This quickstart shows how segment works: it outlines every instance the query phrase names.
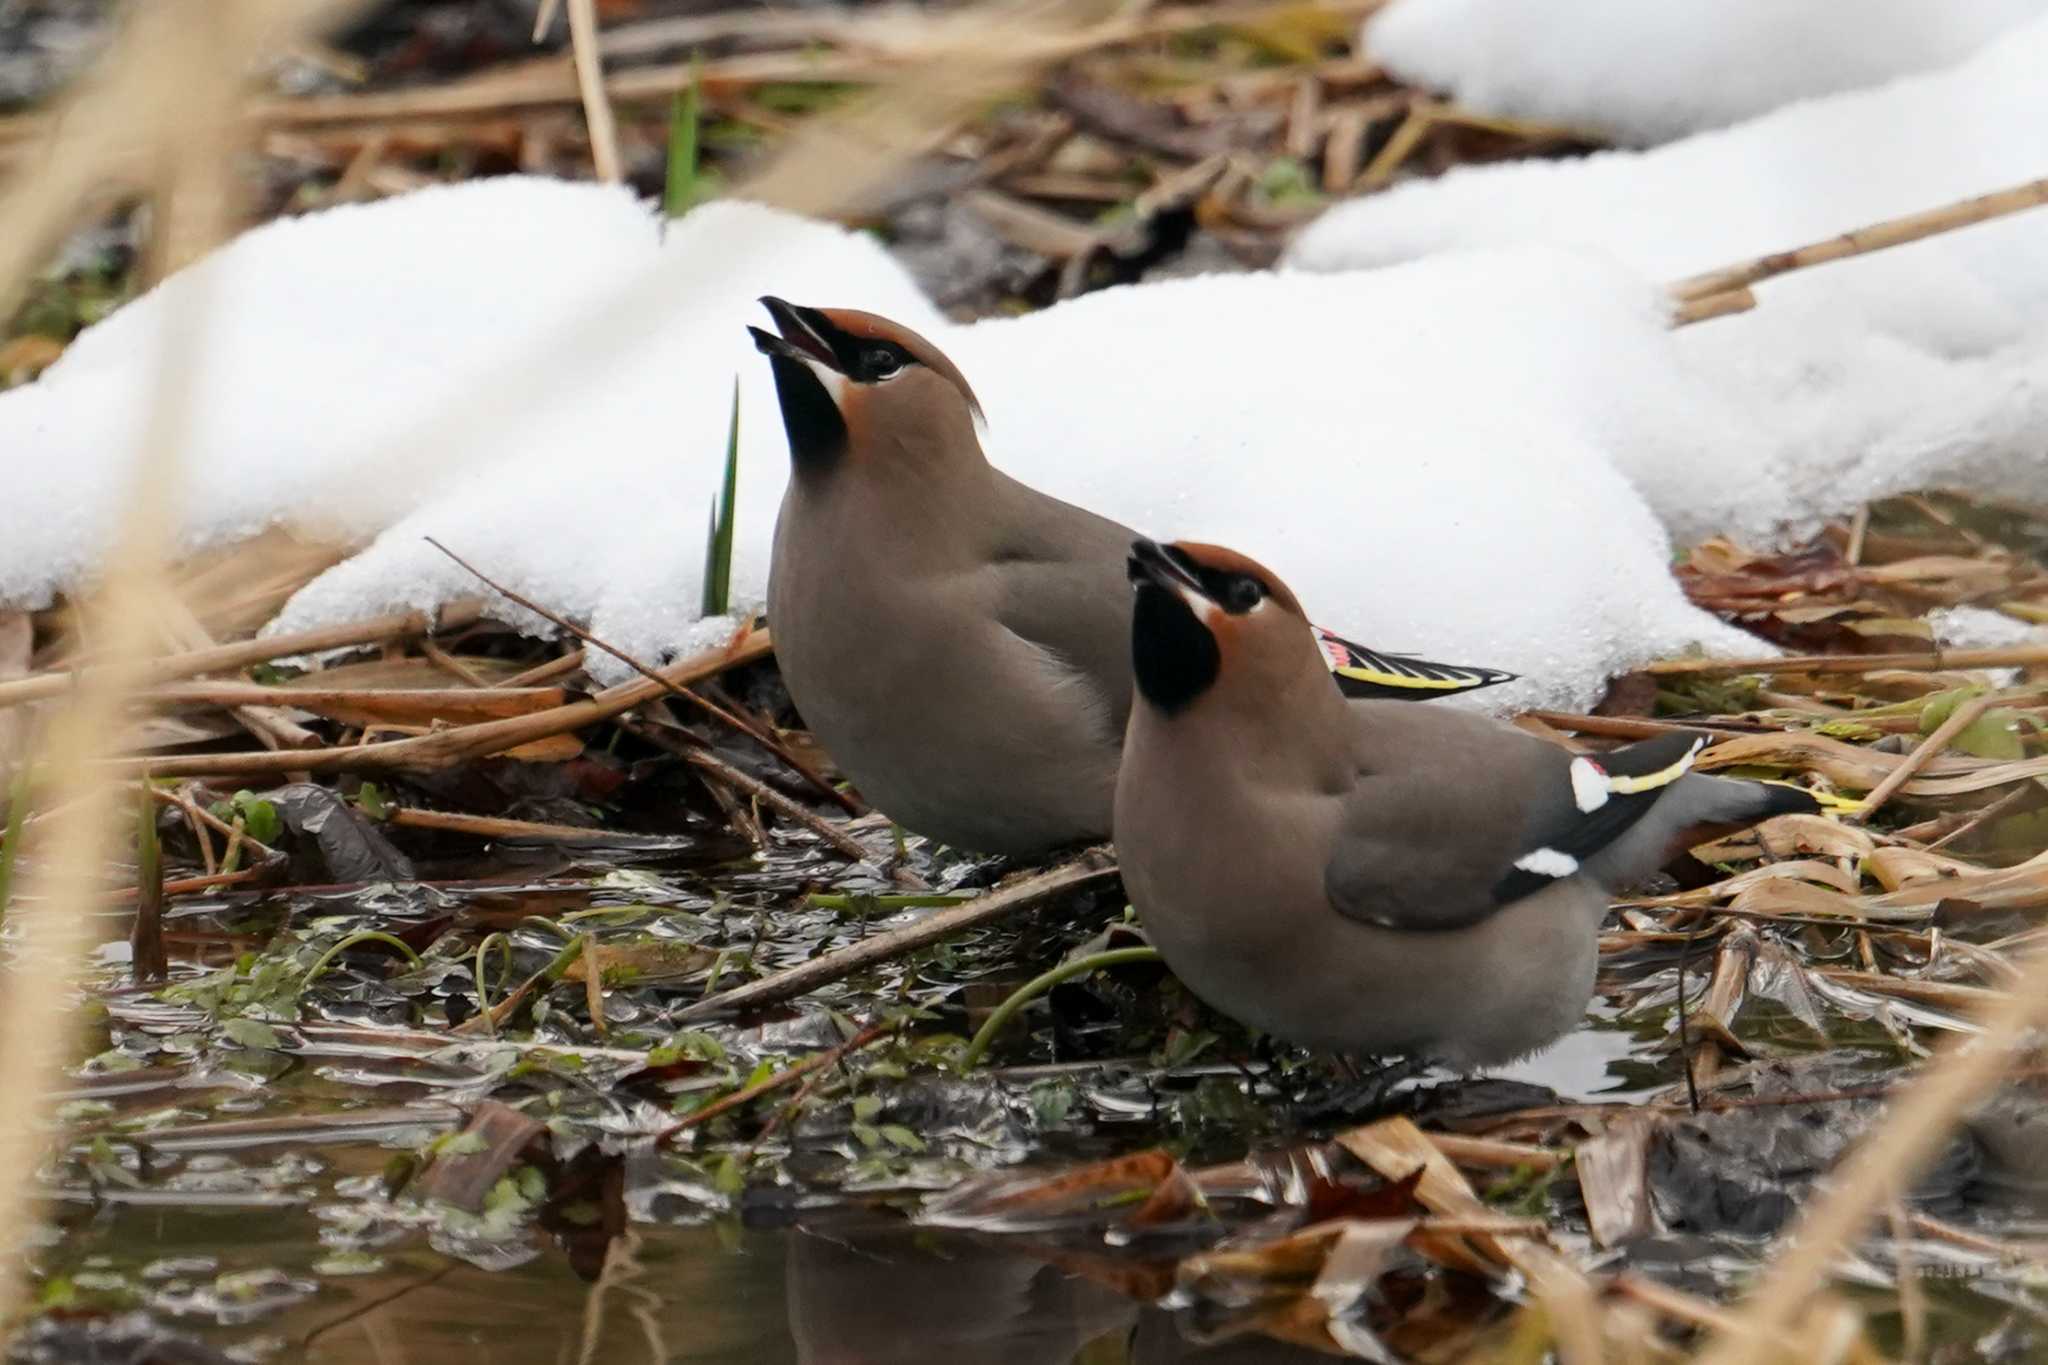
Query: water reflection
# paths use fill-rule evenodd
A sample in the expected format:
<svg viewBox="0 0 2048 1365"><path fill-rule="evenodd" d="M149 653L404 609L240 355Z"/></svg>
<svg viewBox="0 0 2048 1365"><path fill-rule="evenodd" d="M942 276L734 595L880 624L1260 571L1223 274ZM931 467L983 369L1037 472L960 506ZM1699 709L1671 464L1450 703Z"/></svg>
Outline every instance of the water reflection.
<svg viewBox="0 0 2048 1365"><path fill-rule="evenodd" d="M634 1225L613 1236L559 1241L521 1266L488 1271L411 1244L349 1272L310 1273L323 1252L303 1213L243 1222L232 1236L218 1216L125 1207L101 1210L85 1238L105 1255L87 1257L117 1278L120 1258L133 1253L158 1270L201 1247L218 1255L184 1262L206 1273L166 1280L138 1262L130 1278L146 1287L160 1351L187 1337L180 1360L277 1360L382 1365L638 1365L1219 1365L1242 1362L1304 1365L1330 1357L1254 1334L1214 1345L1196 1342L1180 1319L1027 1251L958 1234L935 1234L880 1215L833 1216L808 1227L760 1230ZM199 1311L221 1297L209 1287L246 1285L260 1275L319 1287L248 1315ZM33 1359L66 1360L80 1339L50 1341Z"/></svg>

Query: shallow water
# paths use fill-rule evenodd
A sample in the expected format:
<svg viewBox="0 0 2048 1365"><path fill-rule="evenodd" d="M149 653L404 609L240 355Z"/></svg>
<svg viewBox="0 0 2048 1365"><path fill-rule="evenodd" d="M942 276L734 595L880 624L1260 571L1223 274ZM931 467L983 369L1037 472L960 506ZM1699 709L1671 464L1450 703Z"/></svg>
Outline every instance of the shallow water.
<svg viewBox="0 0 2048 1365"><path fill-rule="evenodd" d="M958 1077L918 1050L966 1032L1025 974L1101 931L1121 906L1099 899L984 931L749 1020L679 1032L671 1019L716 973L772 970L926 912L821 911L800 899L803 884L878 892L797 838L742 868L556 868L527 886L386 887L277 904L191 904L172 921L188 945L167 993L120 986L121 945L108 946L104 1030L65 1105L77 1139L51 1178L57 1224L40 1259L43 1316L17 1349L28 1359L406 1361L1046 1362L1326 1360L1251 1329L1257 1308L1173 1292L1175 1259L1285 1211L1284 1199L1136 1240L1101 1227L940 1229L908 1222L922 1199L993 1169L1061 1167L1164 1145L1191 1168L1300 1145L1359 1121L1354 1110L1326 1108L1331 1078L1299 1057L1265 1055L1185 1001L1158 968L1124 968L1060 990L996 1048L997 1070ZM1631 943L1609 958L1585 1026L1537 1056L1481 1080L1411 1077L1378 1099L1455 1126L1487 1115L1668 1097L1681 1073L1670 1043L1675 960ZM1743 1205L1776 1170L1701 1162L1652 1181L1681 1227L1630 1247L1629 1264L1710 1295L1738 1285L1767 1242L1699 1210ZM1451 1358L1494 1339L1513 1298L1410 1257L1390 1267L1353 1314L1400 1358ZM1896 1069L1904 1024L1949 1022L1920 1006L1868 1007L1841 993L1827 998L1823 1037L1768 998L1749 1002L1742 1031L1797 1068L1801 1055L1833 1067L1808 1088L1840 1088ZM892 1001L925 1007L904 1040L860 1055L803 1106L762 1127L780 1101L652 1152L647 1137L754 1072L819 1053ZM454 1030L475 1013L474 945L494 929L508 935L512 959L485 958L494 1000L585 930L637 973L606 990L607 1034L590 1029L583 987L561 982L503 1039ZM1933 1271L1936 1338L2028 1342L2039 1312L2029 1270L1916 1242L1915 1265ZM548 1126L543 1152L491 1166L469 1211L397 1191L482 1104L509 1105ZM2039 1235L2013 1208L1988 1216L1975 1152L1954 1158L1936 1207L1995 1236ZM1496 1199L1578 1238L1585 1212L1572 1179L1497 1188ZM1773 1128L1787 1110L1753 1110L1758 1149L1825 1169L1834 1123ZM409 969L380 947L350 951L309 989L302 972L327 947L366 924L417 936L428 960ZM649 1055L680 1037L701 1039L679 1064ZM1753 1131L1723 1114L1708 1143Z"/></svg>

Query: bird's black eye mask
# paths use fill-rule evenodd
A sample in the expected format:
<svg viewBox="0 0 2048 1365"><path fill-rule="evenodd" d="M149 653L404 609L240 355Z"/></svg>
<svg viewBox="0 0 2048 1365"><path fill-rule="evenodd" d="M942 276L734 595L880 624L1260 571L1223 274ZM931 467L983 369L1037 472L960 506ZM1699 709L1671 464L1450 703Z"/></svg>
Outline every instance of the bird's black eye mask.
<svg viewBox="0 0 2048 1365"><path fill-rule="evenodd" d="M1128 573L1136 588L1133 621L1133 665L1138 690L1147 700L1171 716L1185 708L1215 684L1220 671L1221 653L1207 608L1210 604L1229 615L1243 615L1271 596L1270 587L1254 574L1208 567L1173 546L1143 540L1134 546Z"/></svg>
<svg viewBox="0 0 2048 1365"><path fill-rule="evenodd" d="M869 384L882 382L919 363L907 349L894 342L862 339L842 333L830 340L846 375L857 383Z"/></svg>
<svg viewBox="0 0 2048 1365"><path fill-rule="evenodd" d="M1155 582L1140 582L1133 603L1133 660L1135 684L1141 696L1170 716L1180 712L1213 686L1220 672L1221 654L1213 633L1171 588Z"/></svg>
<svg viewBox="0 0 2048 1365"><path fill-rule="evenodd" d="M1244 615L1272 595L1270 587L1254 574L1212 568L1202 564L1178 548L1169 545L1162 547L1166 556L1198 582L1204 595L1230 615Z"/></svg>

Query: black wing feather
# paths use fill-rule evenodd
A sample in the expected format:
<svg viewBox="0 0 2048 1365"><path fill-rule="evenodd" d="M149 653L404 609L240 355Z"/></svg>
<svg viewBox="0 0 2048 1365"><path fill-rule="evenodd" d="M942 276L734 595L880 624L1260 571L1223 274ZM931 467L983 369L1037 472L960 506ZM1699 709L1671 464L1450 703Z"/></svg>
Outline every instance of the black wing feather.
<svg viewBox="0 0 2048 1365"><path fill-rule="evenodd" d="M1609 792L1604 803L1590 812L1570 805L1566 818L1550 829L1534 831L1528 854L1545 848L1581 864L1620 838L1652 810L1670 790L1669 782L1635 792ZM1680 731L1589 757L1611 778L1641 778L1663 773L1688 760L1705 742L1700 736ZM1503 904L1536 892L1557 879L1518 867L1511 869L1494 887L1495 900Z"/></svg>
<svg viewBox="0 0 2048 1365"><path fill-rule="evenodd" d="M1376 651L1319 627L1314 628L1340 691L1349 699L1426 700L1494 686L1518 678L1516 673L1486 667L1446 664L1411 655Z"/></svg>

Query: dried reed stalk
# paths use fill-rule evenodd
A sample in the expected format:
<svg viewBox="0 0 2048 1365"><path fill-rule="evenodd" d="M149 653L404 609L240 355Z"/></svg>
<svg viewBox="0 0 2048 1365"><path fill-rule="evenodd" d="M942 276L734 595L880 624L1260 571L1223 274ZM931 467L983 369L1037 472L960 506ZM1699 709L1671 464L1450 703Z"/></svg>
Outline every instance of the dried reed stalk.
<svg viewBox="0 0 2048 1365"><path fill-rule="evenodd" d="M870 966L896 958L1068 892L1108 883L1116 874L1115 866L1102 852L1090 851L1072 860L1008 884L970 902L936 912L909 925L872 936L792 967L701 1000L675 1013L676 1023L685 1023L730 1010L753 1008L800 996Z"/></svg>
<svg viewBox="0 0 2048 1365"><path fill-rule="evenodd" d="M598 179L615 184L623 178L615 121L601 66L595 0L567 0L575 74Z"/></svg>
<svg viewBox="0 0 2048 1365"><path fill-rule="evenodd" d="M1792 249L1774 252L1684 278L1666 287L1675 304L1673 327L1749 310L1756 301L1750 286L1782 274L1887 249L2048 204L2048 177L1925 211L1883 221Z"/></svg>
<svg viewBox="0 0 2048 1365"><path fill-rule="evenodd" d="M568 704L392 741L291 751L177 755L154 759L122 759L101 765L106 771L128 776L142 770L159 777L183 776L272 775L295 772L362 772L433 769L506 752L608 720L665 694L669 689L705 679L734 666L765 657L773 646L768 631L755 631L735 643L688 657L658 671L656 678L631 681Z"/></svg>
<svg viewBox="0 0 2048 1365"><path fill-rule="evenodd" d="M481 605L470 598L446 604L436 612L401 612L304 631L218 645L150 660L138 685L153 686L213 673L228 672L281 658L398 640L471 624L481 618ZM0 683L0 708L46 700L68 694L94 671L89 665L79 670L47 671Z"/></svg>
<svg viewBox="0 0 2048 1365"><path fill-rule="evenodd" d="M26 1250L40 1219L35 1184L50 1130L51 1108L78 1015L72 1006L120 802L101 764L128 698L145 677L171 534L164 510L174 505L192 414L192 382L201 357L209 281L199 274L179 297L155 379L150 420L119 507L94 629L97 665L77 675L68 706L53 718L40 758L53 814L43 824L25 901L15 909L20 945L0 998L0 1094L8 1098L0 1132L0 1321L11 1321L22 1300ZM278 35L278 25L263 0L157 0L136 10L88 85L55 126L44 168L17 180L0 206L0 308L11 312L29 276L77 205L140 145L161 169L156 259L169 265L211 247L234 215L227 186L238 138L244 75ZM300 14L332 14L337 6L315 3Z"/></svg>
<svg viewBox="0 0 2048 1365"><path fill-rule="evenodd" d="M1939 671L1983 668L2034 667L2048 665L2048 646L2032 645L1966 650L1855 655L1837 654L1786 655L1740 659L1690 658L1652 662L1643 666L1642 671L1658 676L1727 676L1746 673L1788 674L1792 673L1861 674L1887 670Z"/></svg>

